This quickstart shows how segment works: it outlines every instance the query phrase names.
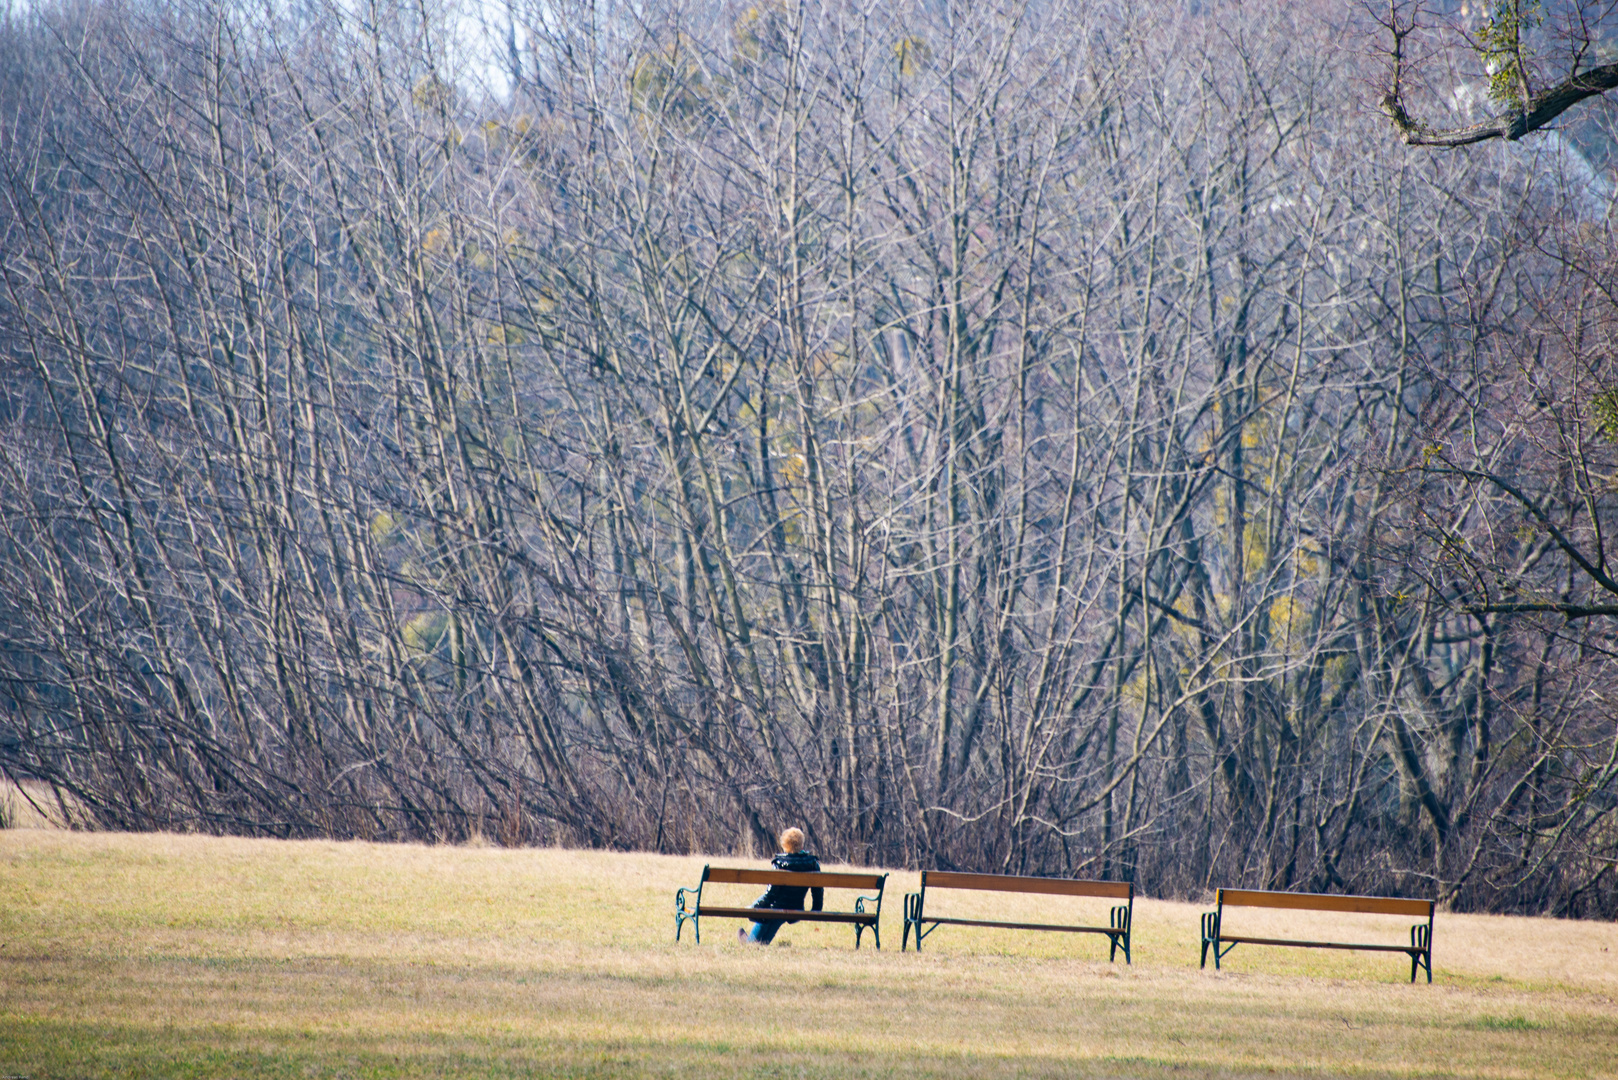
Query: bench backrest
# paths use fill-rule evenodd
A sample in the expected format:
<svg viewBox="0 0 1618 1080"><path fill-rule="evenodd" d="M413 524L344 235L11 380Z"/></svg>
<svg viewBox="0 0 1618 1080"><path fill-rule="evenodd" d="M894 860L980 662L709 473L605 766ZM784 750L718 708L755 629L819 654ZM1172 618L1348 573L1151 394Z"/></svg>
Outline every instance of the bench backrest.
<svg viewBox="0 0 1618 1080"><path fill-rule="evenodd" d="M1219 906L1238 906L1415 916L1430 919L1434 914L1435 900L1429 900L1368 896L1280 892L1220 888L1217 893Z"/></svg>
<svg viewBox="0 0 1618 1080"><path fill-rule="evenodd" d="M736 869L706 866L702 881L729 884L803 886L818 888L868 889L882 890L886 875L833 872L799 872L771 870Z"/></svg>
<svg viewBox="0 0 1618 1080"><path fill-rule="evenodd" d="M921 878L923 887L979 890L1052 895L1101 897L1133 900L1133 883L1074 879L1063 879L933 871L922 871Z"/></svg>

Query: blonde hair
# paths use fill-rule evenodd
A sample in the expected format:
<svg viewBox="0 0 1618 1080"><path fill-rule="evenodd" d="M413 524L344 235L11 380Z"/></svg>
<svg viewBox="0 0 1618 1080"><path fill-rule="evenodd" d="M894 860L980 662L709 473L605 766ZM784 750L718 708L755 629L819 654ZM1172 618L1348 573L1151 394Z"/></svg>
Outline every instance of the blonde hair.
<svg viewBox="0 0 1618 1080"><path fill-rule="evenodd" d="M796 853L802 850L805 840L805 835L801 829L794 827L781 832L779 839L781 850L787 853Z"/></svg>

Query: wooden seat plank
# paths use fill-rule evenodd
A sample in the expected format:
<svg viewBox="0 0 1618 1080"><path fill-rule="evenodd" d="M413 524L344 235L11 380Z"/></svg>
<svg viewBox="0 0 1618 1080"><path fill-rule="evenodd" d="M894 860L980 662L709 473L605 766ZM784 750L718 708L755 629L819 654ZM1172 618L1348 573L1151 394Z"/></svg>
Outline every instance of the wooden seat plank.
<svg viewBox="0 0 1618 1080"><path fill-rule="evenodd" d="M1122 882L1094 881L934 871L927 871L926 882L929 887L1032 894L1097 897L1127 899L1131 897L1131 884Z"/></svg>
<svg viewBox="0 0 1618 1080"><path fill-rule="evenodd" d="M814 911L776 908L724 907L704 905L701 909L701 916L706 917L744 918L756 922L785 921L808 921L854 923L861 922L869 924L876 922L878 916L874 913Z"/></svg>
<svg viewBox="0 0 1618 1080"><path fill-rule="evenodd" d="M1218 892L1224 906L1240 906L1295 910L1314 910L1353 913L1383 914L1427 917L1433 909L1434 901L1371 896L1276 892L1255 890L1221 889Z"/></svg>
<svg viewBox="0 0 1618 1080"><path fill-rule="evenodd" d="M801 886L817 888L873 889L880 888L885 876L839 872L798 872L710 867L706 881L711 883Z"/></svg>
<svg viewBox="0 0 1618 1080"><path fill-rule="evenodd" d="M1276 939L1241 936L1221 935L1218 940L1222 942L1282 946L1289 946L1366 951L1380 951L1418 953L1423 951L1416 947L1407 945L1363 944L1306 941L1293 939Z"/></svg>
<svg viewBox="0 0 1618 1080"><path fill-rule="evenodd" d="M1086 932L1119 935L1127 932L1120 928L1077 925L1022 923L992 920L979 920L947 917L937 918L926 916L922 921L929 923L997 928L1018 929L1064 932Z"/></svg>

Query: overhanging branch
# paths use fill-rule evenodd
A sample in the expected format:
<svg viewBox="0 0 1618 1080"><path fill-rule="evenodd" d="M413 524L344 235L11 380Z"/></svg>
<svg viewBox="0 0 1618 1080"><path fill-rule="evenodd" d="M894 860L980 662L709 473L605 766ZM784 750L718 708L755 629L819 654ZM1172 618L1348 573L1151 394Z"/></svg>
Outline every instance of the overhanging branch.
<svg viewBox="0 0 1618 1080"><path fill-rule="evenodd" d="M1463 127L1448 129L1436 129L1411 117L1403 105L1397 82L1380 100L1380 108L1391 119L1403 142L1412 145L1454 148L1498 138L1511 142L1547 125L1563 112L1579 102L1618 87L1618 64L1608 64L1573 76L1557 86L1532 96L1520 110Z"/></svg>
<svg viewBox="0 0 1618 1080"><path fill-rule="evenodd" d="M1611 605L1547 602L1527 602L1519 603L1506 602L1482 604L1466 607L1468 612L1475 614L1510 613L1543 613L1558 614L1570 619L1575 619L1608 616L1618 616L1618 605Z"/></svg>

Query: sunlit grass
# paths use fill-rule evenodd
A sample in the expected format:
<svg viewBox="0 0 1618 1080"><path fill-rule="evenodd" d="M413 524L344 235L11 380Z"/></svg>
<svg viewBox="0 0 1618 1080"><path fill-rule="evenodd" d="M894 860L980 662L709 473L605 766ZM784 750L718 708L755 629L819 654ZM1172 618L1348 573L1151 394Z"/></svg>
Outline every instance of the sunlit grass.
<svg viewBox="0 0 1618 1080"><path fill-rule="evenodd" d="M1201 1076L1296 1075L1553 1077L1618 1075L1618 926L1442 914L1435 929L1435 984L1410 986L1403 956L1237 947L1220 973L1197 971L1197 905L1137 900L1135 965L1107 964L1105 938L943 927L921 953L899 953L901 893L916 886L915 874L894 873L883 913L883 950L853 950L849 927L789 925L773 949L738 946L734 921L710 921L701 944L673 942L672 891L696 883L704 859L615 853L288 842L10 830L0 833L0 1076L388 1077L393 1076ZM1244 910L1255 931L1404 940L1407 922ZM961 895L948 900L953 912L1006 910L1051 920L1105 921L1105 902Z"/></svg>

